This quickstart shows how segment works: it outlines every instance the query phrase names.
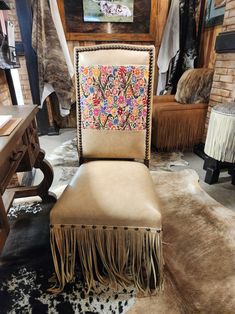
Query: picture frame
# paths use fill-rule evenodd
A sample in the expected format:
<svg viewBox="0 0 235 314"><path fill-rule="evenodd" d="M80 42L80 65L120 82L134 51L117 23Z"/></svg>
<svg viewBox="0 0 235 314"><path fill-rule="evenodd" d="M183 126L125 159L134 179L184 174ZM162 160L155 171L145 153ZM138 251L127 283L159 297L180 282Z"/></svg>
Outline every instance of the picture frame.
<svg viewBox="0 0 235 314"><path fill-rule="evenodd" d="M134 0L134 13L133 22L85 22L83 14L83 0L79 0L75 1L71 0L57 0L58 5L66 39L72 41L117 41L156 41L156 24L157 6L155 0L145 0L143 9L143 0ZM94 0L85 0L89 2Z"/></svg>
<svg viewBox="0 0 235 314"><path fill-rule="evenodd" d="M204 24L206 28L213 27L217 25L223 24L224 15L225 11L225 2L227 1L221 0L207 0L206 3L206 8L205 19Z"/></svg>

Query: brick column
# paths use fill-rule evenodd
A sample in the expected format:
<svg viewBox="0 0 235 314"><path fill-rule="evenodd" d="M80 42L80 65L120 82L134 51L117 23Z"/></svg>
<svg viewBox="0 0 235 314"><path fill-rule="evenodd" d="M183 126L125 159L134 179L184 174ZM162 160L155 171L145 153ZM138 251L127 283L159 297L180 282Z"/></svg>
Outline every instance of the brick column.
<svg viewBox="0 0 235 314"><path fill-rule="evenodd" d="M214 106L221 103L230 102L235 99L235 50L234 46L235 36L235 0L227 0L226 3L224 19L222 31L224 32L219 35L220 38L219 43L220 41L219 49L217 46L217 53L215 66L215 70L210 98L209 106L207 116L205 128L204 138L204 142L205 142L210 114L213 107ZM223 48L223 41L225 41L224 43L226 47ZM230 39L226 40L226 34Z"/></svg>

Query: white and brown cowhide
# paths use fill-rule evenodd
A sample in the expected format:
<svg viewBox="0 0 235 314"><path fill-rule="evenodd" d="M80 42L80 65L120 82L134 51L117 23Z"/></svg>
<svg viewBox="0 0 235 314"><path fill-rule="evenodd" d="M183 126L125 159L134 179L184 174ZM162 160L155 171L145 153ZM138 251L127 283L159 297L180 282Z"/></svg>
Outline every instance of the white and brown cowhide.
<svg viewBox="0 0 235 314"><path fill-rule="evenodd" d="M213 199L205 192L200 187L198 181L199 179L197 173L193 170L187 169L182 171L170 173L164 172L152 172L152 176L155 183L156 191L162 203L164 255L167 272L180 296L180 305L175 298L175 312L166 312L169 313L211 313L215 314L230 313L234 313L235 305L235 212L224 207ZM172 293L167 296L172 300ZM167 291L170 291L167 285Z"/></svg>
<svg viewBox="0 0 235 314"><path fill-rule="evenodd" d="M198 174L193 170L188 169L177 172L155 171L151 172L157 194L161 203L163 223L163 251L165 262L165 287L163 292L155 297L137 298L133 306L127 314L137 314L141 313L152 314L193 314L197 313L204 314L233 314L235 307L235 212L224 207L213 199L201 189L198 183ZM231 186L231 193L234 193L235 189ZM35 211L39 210L35 206Z"/></svg>
<svg viewBox="0 0 235 314"><path fill-rule="evenodd" d="M164 291L157 297L137 298L135 304L127 314L145 313L150 314L210 314L233 314L235 307L235 212L224 207L213 199L201 189L198 183L198 174L193 170L187 169L179 172L155 171L151 173L155 184L155 188L161 202L163 223L163 250L165 262L165 284Z"/></svg>

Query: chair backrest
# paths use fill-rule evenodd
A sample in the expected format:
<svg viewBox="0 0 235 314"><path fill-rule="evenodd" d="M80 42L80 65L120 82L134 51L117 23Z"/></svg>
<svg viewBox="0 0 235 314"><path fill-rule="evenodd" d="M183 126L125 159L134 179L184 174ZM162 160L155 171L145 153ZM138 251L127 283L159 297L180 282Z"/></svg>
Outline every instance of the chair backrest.
<svg viewBox="0 0 235 314"><path fill-rule="evenodd" d="M154 60L154 46L146 46L119 44L107 44L103 45L80 47L75 48L76 86L77 112L78 148L80 158L115 158L119 159L134 158L144 159L145 161L150 160L151 117L153 94Z"/></svg>

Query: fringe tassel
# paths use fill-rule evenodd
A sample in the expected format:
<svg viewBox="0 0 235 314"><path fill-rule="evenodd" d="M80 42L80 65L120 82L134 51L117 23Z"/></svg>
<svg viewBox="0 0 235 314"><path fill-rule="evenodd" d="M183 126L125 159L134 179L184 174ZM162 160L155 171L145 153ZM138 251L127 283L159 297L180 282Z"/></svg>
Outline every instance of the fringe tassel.
<svg viewBox="0 0 235 314"><path fill-rule="evenodd" d="M235 161L235 116L215 112L212 110L209 122L208 131L206 139L205 148L205 153L211 157L217 160L224 162L224 161L234 163Z"/></svg>
<svg viewBox="0 0 235 314"><path fill-rule="evenodd" d="M188 149L192 149L194 145L198 144L202 139L205 125L206 111L203 114L201 110L196 110L190 111L190 115L188 115L184 112L178 112L170 111L171 115L169 114L165 115L160 112L158 117L157 124L157 130L154 141L159 151L182 150Z"/></svg>
<svg viewBox="0 0 235 314"><path fill-rule="evenodd" d="M50 238L51 248L55 271L58 283L53 287L48 290L53 293L58 293L62 291L66 283L70 282L74 278L76 254L78 251L82 273L86 282L87 292L91 289L95 289L97 280L104 285L114 285L117 289L117 285L126 286L133 285L145 295L154 294L163 289L163 269L162 246L162 231L151 228L108 227L106 226L90 226L52 225L50 232Z"/></svg>

